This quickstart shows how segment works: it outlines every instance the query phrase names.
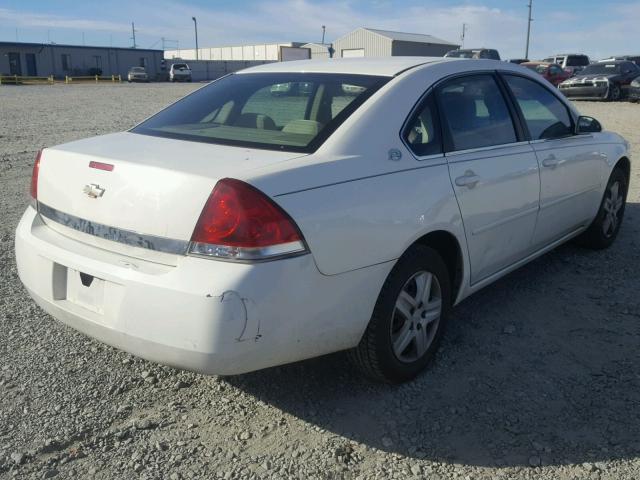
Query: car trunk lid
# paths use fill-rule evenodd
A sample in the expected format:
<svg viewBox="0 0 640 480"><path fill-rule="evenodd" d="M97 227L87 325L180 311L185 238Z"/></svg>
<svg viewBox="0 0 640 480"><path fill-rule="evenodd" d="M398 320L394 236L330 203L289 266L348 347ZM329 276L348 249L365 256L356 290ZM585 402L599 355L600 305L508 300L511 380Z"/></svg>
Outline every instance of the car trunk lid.
<svg viewBox="0 0 640 480"><path fill-rule="evenodd" d="M167 262L168 256L181 253L180 245L187 245L203 207L217 181L225 177L240 178L250 170L301 156L300 153L261 150L161 138L125 132L86 139L46 149L42 156L38 180L38 203L42 215L51 227L66 235L81 241L142 258Z"/></svg>

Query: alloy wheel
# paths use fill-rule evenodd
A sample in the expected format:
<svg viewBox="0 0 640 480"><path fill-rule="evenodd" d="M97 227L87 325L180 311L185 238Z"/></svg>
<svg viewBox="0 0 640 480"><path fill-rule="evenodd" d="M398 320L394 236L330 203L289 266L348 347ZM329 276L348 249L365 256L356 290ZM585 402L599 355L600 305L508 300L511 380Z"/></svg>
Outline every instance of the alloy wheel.
<svg viewBox="0 0 640 480"><path fill-rule="evenodd" d="M602 228L604 235L608 238L612 236L616 231L620 222L620 212L621 212L624 200L624 196L620 190L620 182L615 181L609 188L607 195L604 201L603 208L605 215L602 224Z"/></svg>
<svg viewBox="0 0 640 480"><path fill-rule="evenodd" d="M414 274L404 285L399 294L392 314L391 329L391 340L393 352L398 360L405 363L413 362L421 358L429 348L435 338L442 313L442 294L440 285L436 276L426 271L421 271Z"/></svg>

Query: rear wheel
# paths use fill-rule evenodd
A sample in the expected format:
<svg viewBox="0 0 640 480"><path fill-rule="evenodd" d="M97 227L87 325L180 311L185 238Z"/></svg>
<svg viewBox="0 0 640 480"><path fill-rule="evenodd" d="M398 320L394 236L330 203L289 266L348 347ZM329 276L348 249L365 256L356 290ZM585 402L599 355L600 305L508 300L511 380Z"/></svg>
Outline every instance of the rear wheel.
<svg viewBox="0 0 640 480"><path fill-rule="evenodd" d="M450 310L450 281L447 269L442 259L437 252L427 246L417 245L408 250L398 261L385 282L380 293L370 322L358 346L350 352L351 359L367 376L375 380L392 383L398 383L412 379L428 364L437 348Z"/></svg>
<svg viewBox="0 0 640 480"><path fill-rule="evenodd" d="M627 193L628 181L627 176L622 168L616 168L612 173L608 182L598 213L596 217L588 229L576 239L577 243L588 248L599 249L603 249L609 247L617 237L624 215Z"/></svg>

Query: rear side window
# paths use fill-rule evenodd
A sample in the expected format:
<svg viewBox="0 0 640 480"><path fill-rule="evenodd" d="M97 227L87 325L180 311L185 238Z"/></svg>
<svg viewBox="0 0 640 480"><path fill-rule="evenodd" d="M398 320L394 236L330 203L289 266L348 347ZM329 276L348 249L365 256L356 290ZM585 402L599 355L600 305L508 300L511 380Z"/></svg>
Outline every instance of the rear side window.
<svg viewBox="0 0 640 480"><path fill-rule="evenodd" d="M438 123L438 118L435 107L435 103L432 93L423 102L409 122L403 134L403 138L411 150L418 156L424 156L442 153L442 145L440 133L440 127Z"/></svg>
<svg viewBox="0 0 640 480"><path fill-rule="evenodd" d="M543 86L532 80L517 76L505 75L504 77L515 98L524 118L532 140L558 138L572 135L573 131L571 118L568 109L559 99Z"/></svg>
<svg viewBox="0 0 640 480"><path fill-rule="evenodd" d="M449 150L461 150L513 143L517 141L517 137L512 119L504 98L493 76L488 74L460 77L449 81L440 87L437 92L439 105L450 144Z"/></svg>

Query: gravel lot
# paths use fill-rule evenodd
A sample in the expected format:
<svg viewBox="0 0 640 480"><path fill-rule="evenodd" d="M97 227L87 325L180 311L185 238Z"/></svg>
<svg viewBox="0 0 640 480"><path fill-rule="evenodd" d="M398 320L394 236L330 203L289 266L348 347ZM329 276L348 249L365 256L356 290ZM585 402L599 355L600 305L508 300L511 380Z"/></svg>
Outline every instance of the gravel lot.
<svg viewBox="0 0 640 480"><path fill-rule="evenodd" d="M486 479L640 479L640 214L640 167L635 163L626 219L618 240L608 251L592 252L569 245L561 247L466 300L456 310L437 362L413 383L397 387L372 384L362 379L341 354L232 378L206 377L152 364L103 345L55 322L32 303L18 280L13 250L14 230L28 200L28 185L35 152L41 147L126 128L193 89L196 85L120 85L0 87L0 408L0 478L145 478L149 479L226 478L367 479L371 478ZM637 132L640 105L583 102L578 107L632 142L635 156L640 156L640 139Z"/></svg>

